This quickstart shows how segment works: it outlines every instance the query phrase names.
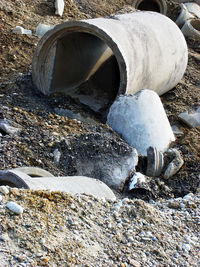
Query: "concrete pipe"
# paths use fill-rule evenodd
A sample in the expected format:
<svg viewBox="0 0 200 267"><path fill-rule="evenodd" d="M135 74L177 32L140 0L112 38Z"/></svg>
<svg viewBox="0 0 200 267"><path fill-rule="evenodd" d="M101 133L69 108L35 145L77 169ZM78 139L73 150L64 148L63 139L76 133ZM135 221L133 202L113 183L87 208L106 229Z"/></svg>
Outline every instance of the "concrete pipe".
<svg viewBox="0 0 200 267"><path fill-rule="evenodd" d="M195 18L195 16L193 14L189 12L185 4L180 4L180 9L181 7L180 13L176 21L174 22L180 27L182 27L185 23L186 21L190 19Z"/></svg>
<svg viewBox="0 0 200 267"><path fill-rule="evenodd" d="M165 0L134 0L132 4L134 8L144 11L152 11L160 13L166 15L167 11L167 7L166 2Z"/></svg>
<svg viewBox="0 0 200 267"><path fill-rule="evenodd" d="M100 181L92 178L81 176L56 177L33 177L35 178L29 176L25 173L20 171L14 170L8 171L0 171L0 185L7 185L11 187L21 188L35 190L44 190L57 191L69 193L73 195L78 194L83 194L92 195L98 198L104 198L108 199L115 200L116 198L113 192L107 185Z"/></svg>
<svg viewBox="0 0 200 267"><path fill-rule="evenodd" d="M11 170L10 171L14 172L19 171L24 173L31 177L54 177L54 175L47 171L41 168L37 167L19 167Z"/></svg>
<svg viewBox="0 0 200 267"><path fill-rule="evenodd" d="M186 22L182 28L181 30L186 37L189 37L194 39L195 40L200 41L200 19L191 19L187 21Z"/></svg>
<svg viewBox="0 0 200 267"><path fill-rule="evenodd" d="M143 88L148 88L155 91L161 95L174 87L181 79L185 71L187 64L188 54L186 41L177 25L167 17L155 12L144 12L140 11L122 15L118 15L111 18L100 18L81 21L76 21L66 22L58 25L53 29L49 31L40 39L33 58L32 69L33 82L40 91L47 95L57 92L63 92L67 95L76 98L96 111L108 108L119 94L133 94Z"/></svg>
<svg viewBox="0 0 200 267"><path fill-rule="evenodd" d="M200 18L200 6L196 3L193 2L189 3L185 3L186 8L187 8L190 13L196 16L196 18Z"/></svg>

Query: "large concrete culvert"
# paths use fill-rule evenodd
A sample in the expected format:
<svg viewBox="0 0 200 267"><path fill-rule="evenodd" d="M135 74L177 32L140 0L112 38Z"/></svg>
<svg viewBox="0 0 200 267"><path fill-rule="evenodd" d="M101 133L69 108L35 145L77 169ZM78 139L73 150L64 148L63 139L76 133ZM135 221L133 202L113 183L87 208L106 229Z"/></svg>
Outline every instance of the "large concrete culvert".
<svg viewBox="0 0 200 267"><path fill-rule="evenodd" d="M75 98L79 98L80 101L96 111L106 108L111 105L117 96L124 93L131 94L135 93L143 88L147 88L155 91L160 95L173 88L181 79L185 71L187 63L187 46L183 35L177 25L165 16L155 12L133 12L133 13L106 18L100 18L81 21L76 21L66 22L58 25L43 36L39 42L34 55L32 67L33 82L40 91L47 95L56 92L62 92Z"/></svg>

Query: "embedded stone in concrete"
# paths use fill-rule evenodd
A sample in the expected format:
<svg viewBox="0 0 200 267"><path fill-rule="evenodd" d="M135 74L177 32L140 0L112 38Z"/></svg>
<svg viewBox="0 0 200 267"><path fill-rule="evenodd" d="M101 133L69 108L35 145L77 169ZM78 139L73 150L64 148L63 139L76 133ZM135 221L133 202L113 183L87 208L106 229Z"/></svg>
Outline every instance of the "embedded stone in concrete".
<svg viewBox="0 0 200 267"><path fill-rule="evenodd" d="M150 146L155 147L162 152L168 149L170 143L175 140L175 138L164 109L161 101L158 95L154 92L146 89L141 91L134 95L120 96L112 105L109 111L107 119L107 124L111 127L118 133L126 140L128 144L137 149L138 153L143 155L147 155L147 150Z"/></svg>
<svg viewBox="0 0 200 267"><path fill-rule="evenodd" d="M116 199L114 194L112 190L108 186L102 182L96 179L87 177L79 176L57 177L35 177L33 178L22 172L18 171L14 172L10 171L0 171L0 186L2 183L13 187L30 189L35 190L44 190L57 191L69 193L74 195L77 194L85 194L92 195L98 198L104 198L114 200Z"/></svg>

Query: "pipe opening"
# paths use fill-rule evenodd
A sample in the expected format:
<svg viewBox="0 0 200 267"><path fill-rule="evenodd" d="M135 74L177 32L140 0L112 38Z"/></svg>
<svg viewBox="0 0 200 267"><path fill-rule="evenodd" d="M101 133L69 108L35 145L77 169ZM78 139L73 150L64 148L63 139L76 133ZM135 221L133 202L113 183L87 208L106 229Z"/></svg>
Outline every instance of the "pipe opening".
<svg viewBox="0 0 200 267"><path fill-rule="evenodd" d="M6 180L0 180L0 186L5 186L14 187L12 188L17 187L19 186L17 185L16 184Z"/></svg>
<svg viewBox="0 0 200 267"><path fill-rule="evenodd" d="M70 32L61 36L56 42L56 49L51 77L50 88L51 92L61 92L74 98L78 98L80 102L88 106L95 111L98 111L111 105L118 93L120 84L120 72L117 60L113 52L106 43L98 37L89 33L81 32Z"/></svg>
<svg viewBox="0 0 200 267"><path fill-rule="evenodd" d="M200 20L196 19L197 20L191 20L190 23L195 30L200 31Z"/></svg>
<svg viewBox="0 0 200 267"><path fill-rule="evenodd" d="M137 7L137 9L147 11L154 11L160 13L161 13L161 9L159 3L155 0L144 0L142 1L141 1Z"/></svg>

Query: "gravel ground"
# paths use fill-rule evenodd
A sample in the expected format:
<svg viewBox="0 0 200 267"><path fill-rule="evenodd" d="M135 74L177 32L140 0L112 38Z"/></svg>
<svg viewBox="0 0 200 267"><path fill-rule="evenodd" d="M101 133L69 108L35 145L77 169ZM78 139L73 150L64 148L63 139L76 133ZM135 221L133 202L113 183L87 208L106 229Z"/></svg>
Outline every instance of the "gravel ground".
<svg viewBox="0 0 200 267"><path fill-rule="evenodd" d="M7 193L1 194L0 217L1 222L0 233L1 257L5 266L129 266L199 266L200 262L199 252L200 242L200 192L195 195L191 193L181 198L145 202L141 200L120 199L116 201L99 200L93 197L83 195L73 196L57 192L53 193L43 191L33 192L27 190L9 189ZM13 201L24 207L24 212L18 216L4 206L9 201Z"/></svg>

